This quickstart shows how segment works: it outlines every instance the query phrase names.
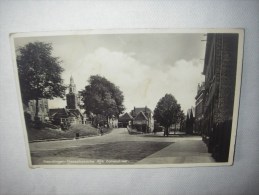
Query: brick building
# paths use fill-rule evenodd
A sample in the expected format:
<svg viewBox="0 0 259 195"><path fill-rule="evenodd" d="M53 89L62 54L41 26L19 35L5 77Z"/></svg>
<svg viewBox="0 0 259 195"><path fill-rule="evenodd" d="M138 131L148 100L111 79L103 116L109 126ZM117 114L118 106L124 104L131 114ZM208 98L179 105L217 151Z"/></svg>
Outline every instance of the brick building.
<svg viewBox="0 0 259 195"><path fill-rule="evenodd" d="M214 158L218 161L224 162L228 160L229 147L230 143L234 98L236 74L238 39L238 34L209 34L207 36L207 40L203 73L205 75L204 98L203 97L204 105L204 112L203 129L202 133L204 141L207 143L209 152L211 152Z"/></svg>
<svg viewBox="0 0 259 195"><path fill-rule="evenodd" d="M203 102L204 97L204 93L205 89L204 85L205 85L203 81L201 84L198 84L197 93L196 97L195 98L196 102L195 103L195 127L194 132L198 134L201 134L202 128L203 117L204 105L204 100Z"/></svg>
<svg viewBox="0 0 259 195"><path fill-rule="evenodd" d="M65 108L70 109L78 109L79 105L78 107L80 101L79 98L78 94L76 92L76 85L75 85L73 77L71 75L70 80L69 88L69 92L70 93L66 94L67 107Z"/></svg>

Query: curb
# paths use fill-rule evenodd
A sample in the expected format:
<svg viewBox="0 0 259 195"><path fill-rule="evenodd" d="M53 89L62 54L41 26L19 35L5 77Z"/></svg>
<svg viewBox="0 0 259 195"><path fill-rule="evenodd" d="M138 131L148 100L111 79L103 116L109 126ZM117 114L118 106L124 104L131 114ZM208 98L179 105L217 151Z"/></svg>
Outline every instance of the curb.
<svg viewBox="0 0 259 195"><path fill-rule="evenodd" d="M37 140L29 141L29 143L39 142L43 142L56 141L70 140L79 139L90 137L94 137L99 135L90 135L88 136L81 136L77 138L73 137L75 138L63 138L55 139L51 139Z"/></svg>
<svg viewBox="0 0 259 195"><path fill-rule="evenodd" d="M81 136L77 138L73 137L74 138L63 138L53 139L49 139L35 140L29 141L29 143L42 142L58 141L69 140L76 140L84 138L93 137L102 136L110 133L110 132L108 133L103 133L103 135L97 134L99 135L91 135L85 136Z"/></svg>

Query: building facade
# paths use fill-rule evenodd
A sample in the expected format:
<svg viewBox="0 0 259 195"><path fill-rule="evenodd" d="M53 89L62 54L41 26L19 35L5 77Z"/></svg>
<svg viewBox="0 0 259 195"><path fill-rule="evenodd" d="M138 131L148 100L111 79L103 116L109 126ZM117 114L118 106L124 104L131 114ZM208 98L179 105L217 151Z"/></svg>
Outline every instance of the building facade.
<svg viewBox="0 0 259 195"><path fill-rule="evenodd" d="M195 103L195 127L194 132L197 134L201 134L202 130L203 117L205 116L203 115L204 109L204 99L205 83L203 82L200 84L198 84L197 93L196 97L195 98L196 102Z"/></svg>
<svg viewBox="0 0 259 195"><path fill-rule="evenodd" d="M204 112L203 129L202 133L204 141L207 143L209 152L211 152L213 157L218 161L224 162L228 160L229 147L230 143L232 119L233 113L236 72L237 58L238 38L238 34L209 34L207 36L207 40L203 73L205 75L204 98L203 97L204 105Z"/></svg>
<svg viewBox="0 0 259 195"><path fill-rule="evenodd" d="M84 118L80 111L77 109L70 109L62 108L58 108L56 109L49 109L49 113L50 119L54 125L60 125L68 123L71 125L76 124L84 124Z"/></svg>
<svg viewBox="0 0 259 195"><path fill-rule="evenodd" d="M108 124L110 128L118 128L118 118L114 116L110 117L108 119Z"/></svg>
<svg viewBox="0 0 259 195"><path fill-rule="evenodd" d="M154 123L153 114L151 110L147 107L142 107L138 108L134 107L134 108L130 113L130 114L133 118L132 122L133 128L137 129L139 131L143 131L141 132L148 133L153 132L154 128Z"/></svg>
<svg viewBox="0 0 259 195"><path fill-rule="evenodd" d="M118 120L119 124L118 123L119 127L121 127L125 128L129 125L132 125L133 121L133 117L131 116L132 115L126 112L125 114L124 112L124 114L120 116Z"/></svg>

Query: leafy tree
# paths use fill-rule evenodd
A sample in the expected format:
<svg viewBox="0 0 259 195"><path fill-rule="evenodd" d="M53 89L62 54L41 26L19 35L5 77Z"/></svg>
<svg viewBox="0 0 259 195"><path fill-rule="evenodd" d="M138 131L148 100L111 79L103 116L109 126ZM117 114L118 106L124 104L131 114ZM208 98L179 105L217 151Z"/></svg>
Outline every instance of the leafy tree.
<svg viewBox="0 0 259 195"><path fill-rule="evenodd" d="M186 125L186 129L185 130L188 135L189 132L190 120L188 112L187 112Z"/></svg>
<svg viewBox="0 0 259 195"><path fill-rule="evenodd" d="M105 117L107 120L107 125L108 123L108 118L114 116L118 117L125 109L123 104L124 98L123 94L117 86L116 86L105 78L98 75L92 75L88 81L90 83L85 88L82 93L83 99L82 98L84 105L82 106L86 109L86 114L90 116L91 114L92 113L96 115L100 115Z"/></svg>
<svg viewBox="0 0 259 195"><path fill-rule="evenodd" d="M185 116L183 111L181 110L179 114L179 121L178 121L180 124L180 131L184 130L183 129L184 124L185 120Z"/></svg>
<svg viewBox="0 0 259 195"><path fill-rule="evenodd" d="M49 43L37 42L29 43L23 47L18 48L17 61L18 71L21 91L22 99L25 104L27 104L29 100L36 100L36 108L35 119L38 119L39 108L38 101L40 98L52 99L55 97L64 97L66 88L63 84L63 80L61 78L61 73L63 72L63 68L60 65L61 61L56 57L52 57L52 45Z"/></svg>
<svg viewBox="0 0 259 195"><path fill-rule="evenodd" d="M159 100L154 111L154 119L163 126L165 127L165 134L168 136L169 131L168 130L171 125L177 123L179 117L179 113L181 110L181 108L179 104L177 104L177 102L175 98L171 94L167 94Z"/></svg>
<svg viewBox="0 0 259 195"><path fill-rule="evenodd" d="M189 133L192 134L193 134L193 130L194 118L193 113L191 108L189 121L190 128L189 126L190 129Z"/></svg>

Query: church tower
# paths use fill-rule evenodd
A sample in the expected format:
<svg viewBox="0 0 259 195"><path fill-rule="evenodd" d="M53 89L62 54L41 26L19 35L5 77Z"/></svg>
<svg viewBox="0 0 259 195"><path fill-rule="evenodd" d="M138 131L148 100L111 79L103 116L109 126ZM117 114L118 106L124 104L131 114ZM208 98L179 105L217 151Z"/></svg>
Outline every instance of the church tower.
<svg viewBox="0 0 259 195"><path fill-rule="evenodd" d="M66 96L67 104L67 109L78 109L78 101L76 91L76 85L75 85L73 77L71 75L70 80L69 88L69 92Z"/></svg>

